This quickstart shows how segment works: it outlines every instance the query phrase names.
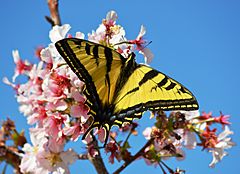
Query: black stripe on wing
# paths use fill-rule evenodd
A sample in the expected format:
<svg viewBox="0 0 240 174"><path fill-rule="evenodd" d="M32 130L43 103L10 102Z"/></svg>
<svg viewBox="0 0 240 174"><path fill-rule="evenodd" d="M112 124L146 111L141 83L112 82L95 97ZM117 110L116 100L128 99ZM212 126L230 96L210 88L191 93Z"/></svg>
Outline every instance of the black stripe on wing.
<svg viewBox="0 0 240 174"><path fill-rule="evenodd" d="M198 109L198 104L197 102L194 98L187 101L185 100L172 101L174 100L160 100L150 101L146 103L141 103L136 105L120 111L120 113L116 114L116 117L114 122L113 125L117 125L117 126L121 127L124 122L127 122L132 123L133 119L138 118L136 119L140 119L142 116L143 112L148 110L155 111L162 110L166 111L177 110L183 110L187 111L196 110ZM182 104L180 103L184 103L184 105ZM185 104L185 108L184 106Z"/></svg>

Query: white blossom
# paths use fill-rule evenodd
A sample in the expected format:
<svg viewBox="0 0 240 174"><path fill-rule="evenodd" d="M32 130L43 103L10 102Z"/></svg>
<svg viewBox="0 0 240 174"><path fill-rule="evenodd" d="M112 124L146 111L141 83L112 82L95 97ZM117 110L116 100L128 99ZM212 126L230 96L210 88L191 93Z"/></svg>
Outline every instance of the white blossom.
<svg viewBox="0 0 240 174"><path fill-rule="evenodd" d="M222 160L224 156L226 156L228 153L224 150L227 149L228 149L235 145L236 144L231 141L231 138L227 137L232 134L233 134L232 130L231 132L228 126L225 126L225 128L223 132L219 134L218 139L217 137L218 142L215 147L214 149L208 151L211 152L212 152L213 158L212 162L208 165L211 167L215 167L215 164Z"/></svg>

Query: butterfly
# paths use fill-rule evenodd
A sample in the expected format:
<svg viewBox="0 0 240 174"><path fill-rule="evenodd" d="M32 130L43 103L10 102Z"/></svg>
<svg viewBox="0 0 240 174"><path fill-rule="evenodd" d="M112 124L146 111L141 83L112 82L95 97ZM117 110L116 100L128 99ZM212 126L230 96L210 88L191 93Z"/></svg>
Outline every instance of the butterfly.
<svg viewBox="0 0 240 174"><path fill-rule="evenodd" d="M93 119L93 121L83 136L84 140L93 128L103 128L105 131L105 145L106 145L111 127L114 125L121 127L125 122L132 123L133 119L142 117L143 112L147 110L153 111L162 110L166 111L173 110L197 110L199 106L197 101L193 94L186 88L178 82L164 74L146 65L136 63L135 58L135 54L131 53L128 58L124 58L120 53L106 46L85 40L74 38L67 38L56 42L55 47L72 70L78 77L81 81L85 82L85 86L83 93L86 97L85 104L90 108L88 113Z"/></svg>

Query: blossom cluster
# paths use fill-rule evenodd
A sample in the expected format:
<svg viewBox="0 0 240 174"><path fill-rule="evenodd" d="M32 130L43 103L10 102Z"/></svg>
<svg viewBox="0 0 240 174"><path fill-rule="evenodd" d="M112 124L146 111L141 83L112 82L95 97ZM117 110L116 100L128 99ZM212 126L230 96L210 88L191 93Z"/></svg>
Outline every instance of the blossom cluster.
<svg viewBox="0 0 240 174"><path fill-rule="evenodd" d="M84 103L86 99L82 94L84 84L70 69L56 49L54 44L58 41L66 37L73 37L73 35L68 33L71 27L67 24L60 26L54 26L49 33L49 37L52 42L45 48L41 48L39 56L40 59L38 63L32 64L28 61L21 58L17 49L13 51L13 58L16 65L15 73L11 83L7 78L3 78L5 83L13 87L16 91L16 96L17 100L20 105L19 110L26 116L28 124L35 126L30 130L31 145L26 143L22 150L25 152L22 157L20 168L23 173L31 172L38 173L60 172L65 173L69 173L68 165L74 162L78 157L76 153L72 149L64 150L64 146L69 140L76 141L88 129L88 108ZM146 42L142 38L146 31L143 25L139 34L135 40L130 40L128 44L126 43L125 32L122 26L116 24L117 15L114 11L110 11L100 25L96 31L92 31L88 36L88 40L106 45L115 49L125 57L127 58L132 51L137 50L141 52L145 57L146 63L152 59L152 55L148 48L143 47ZM27 82L16 84L15 79L21 75L27 77ZM97 132L99 139L103 141L104 131L99 129ZM84 39L84 34L78 31L74 37ZM89 151L93 157L96 152L89 145ZM85 143L91 142L91 136L87 136ZM124 43L116 45L122 42Z"/></svg>
<svg viewBox="0 0 240 174"><path fill-rule="evenodd" d="M180 160L184 159L185 155L182 147L189 149L194 149L198 146L202 147L204 151L205 150L212 153L213 159L209 166L214 167L216 163L220 161L223 157L227 155L226 149L231 148L234 144L229 136L234 133L228 127L229 123L229 115L223 115L222 113L217 117L212 116L212 113L204 113L200 114L199 111L180 111L176 112L172 112L168 118L165 113L158 112L153 115L156 116L156 124L152 127L147 127L143 132L143 134L147 140L153 139L153 144L144 150L146 151L145 161L149 164L154 164L158 163L162 159L166 159L170 157L175 157ZM217 126L211 130L212 126L218 124L222 125L223 131L217 135Z"/></svg>
<svg viewBox="0 0 240 174"><path fill-rule="evenodd" d="M65 144L71 141L77 141L80 136L84 134L89 125L88 107L84 104L86 99L82 92L84 88L84 84L71 70L64 60L59 54L54 45L57 41L67 37L73 37L84 39L85 35L79 31L74 35L69 33L70 25L66 24L61 26L54 26L49 33L49 37L51 42L47 47L38 50L39 62L35 64L21 58L17 50L13 50L13 56L16 66L15 73L11 81L4 77L4 82L14 88L17 100L20 105L19 110L26 116L28 124L35 126L29 129L30 134L31 144L27 143L24 144L22 158L20 168L22 173L34 173L38 174L51 173L70 173L68 166L78 159L78 154L72 149L65 149ZM168 118L165 114L155 113L156 121L155 126L147 128L143 133L147 140L152 142L145 150L143 156L148 164L155 164L164 159L174 156L179 158L184 156L182 148L185 147L192 149L198 145L196 135L200 137L200 145L205 149L212 153L214 158L210 166L213 166L226 155L225 149L230 148L233 144L228 136L232 133L226 125L224 132L216 136L216 130L210 130L210 125L213 123L229 124L227 116L222 115L216 118L206 114L200 115L198 111L193 112L173 112ZM154 56L146 46L149 43L143 38L147 30L142 25L138 36L133 40L128 40L125 36L125 31L122 26L116 24L117 15L114 11L110 11L96 30L89 33L87 39L90 41L111 47L127 58L131 52L138 50L145 57L145 64L149 64ZM111 154L109 158L109 163L114 163L114 159L127 161L131 157L128 142L118 143L115 139L117 133L112 132L110 141L106 146L105 151ZM84 141L87 145L88 153L93 157L98 154L91 142L93 138L89 135ZM126 125L120 129L123 132L128 131L132 134L136 133L137 124L133 125ZM98 135L98 139L103 142L104 130L100 129L95 131L94 135ZM26 82L16 83L16 78L21 75L27 77Z"/></svg>

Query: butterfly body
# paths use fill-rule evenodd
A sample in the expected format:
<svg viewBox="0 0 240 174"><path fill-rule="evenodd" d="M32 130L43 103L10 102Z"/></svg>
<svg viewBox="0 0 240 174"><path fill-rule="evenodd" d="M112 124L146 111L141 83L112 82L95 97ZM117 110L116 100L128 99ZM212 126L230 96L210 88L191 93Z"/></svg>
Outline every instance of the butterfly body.
<svg viewBox="0 0 240 174"><path fill-rule="evenodd" d="M156 110L194 110L198 109L198 104L195 98L191 92L178 82L164 74L146 65L137 64L135 60L135 54L131 53L128 58L125 58L120 54L114 50L105 46L88 41L74 38L69 38L58 41L55 45L58 51L76 75L84 82L86 86L83 92L87 99L85 103L89 108L89 115L93 117L93 121L83 137L84 139L90 131L95 127L100 128L104 128L106 132L106 143L109 132L113 125L122 126L124 122L132 122L134 118L141 118L143 112L147 110L155 111Z"/></svg>

